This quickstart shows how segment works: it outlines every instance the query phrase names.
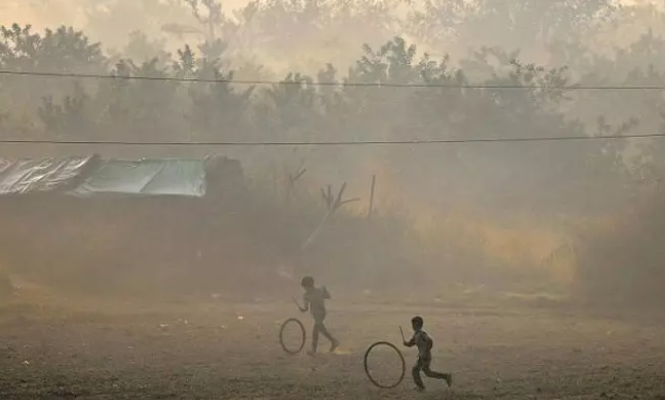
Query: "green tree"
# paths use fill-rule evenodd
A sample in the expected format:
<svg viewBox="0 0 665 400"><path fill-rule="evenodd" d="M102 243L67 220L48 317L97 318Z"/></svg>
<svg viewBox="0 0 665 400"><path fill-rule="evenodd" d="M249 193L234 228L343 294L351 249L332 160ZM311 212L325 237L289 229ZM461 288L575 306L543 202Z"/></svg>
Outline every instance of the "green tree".
<svg viewBox="0 0 665 400"><path fill-rule="evenodd" d="M166 46L166 41L163 39L155 40L151 40L145 32L138 30L130 32L128 42L122 51L117 56L116 62L123 58L132 60L141 63L157 59L162 66L167 65L171 60L171 54L165 50Z"/></svg>
<svg viewBox="0 0 665 400"><path fill-rule="evenodd" d="M320 137L319 130L323 115L317 91L313 86L313 78L297 73L290 73L279 83L273 85L263 91L260 102L257 106L257 129L266 132L271 132L271 140L292 141L310 141Z"/></svg>
<svg viewBox="0 0 665 400"><path fill-rule="evenodd" d="M253 88L234 88L232 83L233 77L233 71L223 72L219 64L219 59L203 57L198 58L188 45L183 49L178 51L178 60L173 66L176 76L193 79L212 80L217 82L191 83L186 83L190 105L185 117L194 133L194 138L201 140L251 140L247 123L251 97L253 92ZM202 47L201 51L204 55L206 48Z"/></svg>
<svg viewBox="0 0 665 400"><path fill-rule="evenodd" d="M101 50L101 45L90 41L85 34L70 27L61 27L55 30L46 29L43 34L33 32L31 25L22 26L15 24L10 27L0 26L0 69L21 72L74 73L100 73L105 71L106 59ZM89 87L94 86L94 82L68 78L7 75L0 77L0 84L3 94L0 104L0 109L7 109L11 106L13 111L6 122L16 130L22 130L16 125L36 120L36 114L43 98L47 97L51 104L58 103L62 97L68 111L54 109L46 113L55 115L61 113L81 113L80 95ZM37 128L34 123L30 122L29 132ZM59 126L71 126L69 122ZM50 117L45 118L51 121Z"/></svg>

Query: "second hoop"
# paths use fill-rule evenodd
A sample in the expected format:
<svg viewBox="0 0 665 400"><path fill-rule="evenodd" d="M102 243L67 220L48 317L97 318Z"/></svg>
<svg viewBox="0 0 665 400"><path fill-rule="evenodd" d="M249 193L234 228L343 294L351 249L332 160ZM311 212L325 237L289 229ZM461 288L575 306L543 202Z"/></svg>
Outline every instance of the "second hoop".
<svg viewBox="0 0 665 400"><path fill-rule="evenodd" d="M306 340L306 331L304 326L301 321L296 318L289 318L281 326L279 334L280 345L287 354L291 355L295 355L301 352L304 347ZM296 339L293 343L288 339ZM289 335L289 332L293 330L294 332Z"/></svg>

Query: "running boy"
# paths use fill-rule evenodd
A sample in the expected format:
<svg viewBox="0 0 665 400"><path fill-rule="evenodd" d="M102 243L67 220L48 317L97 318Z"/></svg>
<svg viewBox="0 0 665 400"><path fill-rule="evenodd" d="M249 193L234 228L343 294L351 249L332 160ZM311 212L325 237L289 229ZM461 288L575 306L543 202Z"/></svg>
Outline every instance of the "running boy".
<svg viewBox="0 0 665 400"><path fill-rule="evenodd" d="M412 370L413 379L419 391L424 391L425 389L420 373L422 371L427 377L445 380L449 388L452 384L452 374L448 373L443 373L432 371L430 367L432 359L431 350L433 346L433 341L423 329L424 322L421 317L417 316L411 319L414 335L410 340L403 343L406 347L418 346L418 356L417 361Z"/></svg>
<svg viewBox="0 0 665 400"><path fill-rule="evenodd" d="M301 312L311 311L311 314L314 320L314 324L312 336L312 349L310 355L316 354L318 343L319 333L323 334L331 343L330 352L333 352L339 346L339 342L329 333L324 324L324 320L326 316L325 300L332 298L325 287L318 288L314 286L314 278L307 276L302 279L301 284L304 290L304 307L299 307Z"/></svg>

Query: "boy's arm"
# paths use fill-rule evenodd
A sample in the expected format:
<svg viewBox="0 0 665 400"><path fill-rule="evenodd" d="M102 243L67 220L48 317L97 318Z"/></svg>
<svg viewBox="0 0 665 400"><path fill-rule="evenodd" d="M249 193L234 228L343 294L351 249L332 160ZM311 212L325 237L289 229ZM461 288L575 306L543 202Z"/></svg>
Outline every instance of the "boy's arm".
<svg viewBox="0 0 665 400"><path fill-rule="evenodd" d="M403 345L407 347L411 347L415 346L416 342L416 336L415 333L409 341L405 341L404 340Z"/></svg>
<svg viewBox="0 0 665 400"><path fill-rule="evenodd" d="M305 297L304 295L303 300L304 307L299 310L303 313L310 311L309 310L309 302L306 296Z"/></svg>
<svg viewBox="0 0 665 400"><path fill-rule="evenodd" d="M325 286L322 287L323 294L323 298L327 300L327 299L331 299L331 295L330 294Z"/></svg>

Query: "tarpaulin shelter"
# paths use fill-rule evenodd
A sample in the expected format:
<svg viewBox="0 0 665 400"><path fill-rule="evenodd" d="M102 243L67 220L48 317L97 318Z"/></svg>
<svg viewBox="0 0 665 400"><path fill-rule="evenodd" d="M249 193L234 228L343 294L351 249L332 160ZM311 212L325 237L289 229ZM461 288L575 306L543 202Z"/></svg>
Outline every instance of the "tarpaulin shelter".
<svg viewBox="0 0 665 400"><path fill-rule="evenodd" d="M88 157L69 157L57 159L50 158L41 160L27 159L14 161L0 160L0 196L42 193L64 194L83 197L101 194L116 194L149 196L166 195L192 197L204 197L206 189L206 181L205 160L156 159L128 160L102 159L96 156Z"/></svg>
<svg viewBox="0 0 665 400"><path fill-rule="evenodd" d="M245 225L246 194L242 169L238 161L222 157L211 157L200 159L151 159L129 160L107 159L95 155L83 157L7 160L0 159L0 263L28 271L61 271L72 268L72 275L82 274L95 275L101 283L110 283L110 271L137 270L144 266L146 276L160 277L153 268L158 264L161 271L182 271L206 265L221 269L226 261L242 257L242 245L234 242L234 230Z"/></svg>

